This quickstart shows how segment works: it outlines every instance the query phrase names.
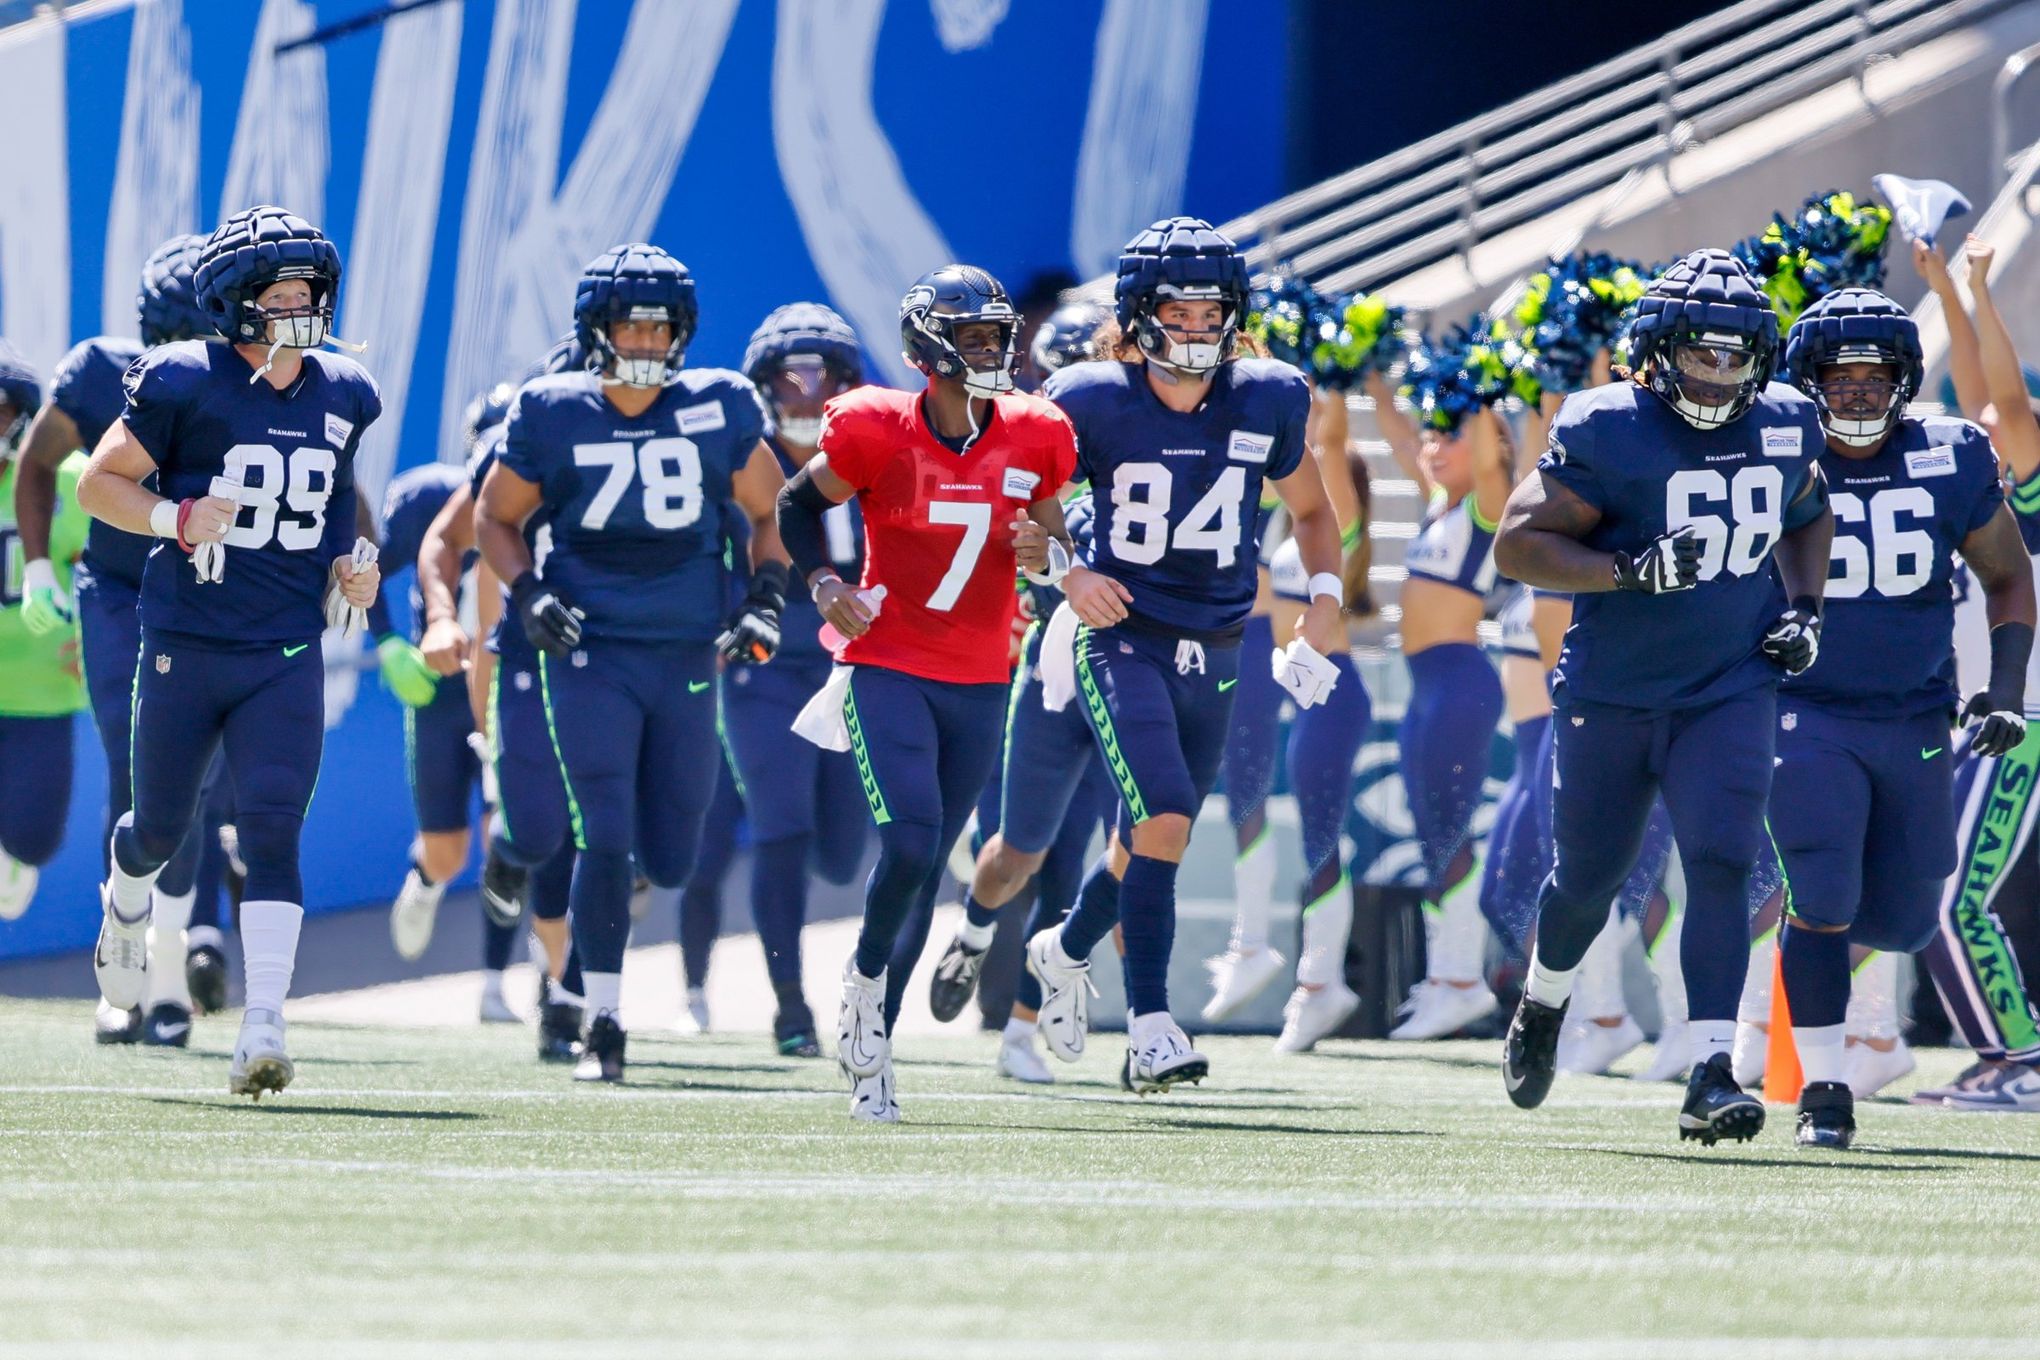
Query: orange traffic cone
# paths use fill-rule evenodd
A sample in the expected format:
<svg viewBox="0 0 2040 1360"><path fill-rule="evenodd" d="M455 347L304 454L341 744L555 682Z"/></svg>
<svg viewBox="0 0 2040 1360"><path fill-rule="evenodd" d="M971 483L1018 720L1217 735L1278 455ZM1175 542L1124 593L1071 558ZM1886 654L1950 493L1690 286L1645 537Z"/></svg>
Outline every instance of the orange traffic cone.
<svg viewBox="0 0 2040 1360"><path fill-rule="evenodd" d="M1798 1102L1804 1083L1803 1072L1792 1033L1792 1026L1782 967L1782 950L1774 952L1774 971L1766 1069L1763 1096L1768 1103L1794 1104ZM1784 931L1780 929L1781 945Z"/></svg>

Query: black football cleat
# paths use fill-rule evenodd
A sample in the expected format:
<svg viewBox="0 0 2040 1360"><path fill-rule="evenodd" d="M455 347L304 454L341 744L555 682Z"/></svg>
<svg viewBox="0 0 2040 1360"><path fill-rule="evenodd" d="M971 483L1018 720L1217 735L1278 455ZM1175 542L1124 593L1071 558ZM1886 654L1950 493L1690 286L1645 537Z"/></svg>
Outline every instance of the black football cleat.
<svg viewBox="0 0 2040 1360"><path fill-rule="evenodd" d="M223 1011L227 1004L227 962L221 949L211 944L199 944L188 951L186 962L186 981L197 1014L211 1014Z"/></svg>
<svg viewBox="0 0 2040 1360"><path fill-rule="evenodd" d="M141 1042L146 1046L188 1048L192 1025L192 1012L174 1002L161 1002L151 1007L145 1016L142 1027Z"/></svg>
<svg viewBox="0 0 2040 1360"><path fill-rule="evenodd" d="M974 994L979 974L989 950L970 950L958 938L953 938L938 962L931 977L929 996L931 1010L936 1020L945 1023L952 1021L961 1013Z"/></svg>
<svg viewBox="0 0 2040 1360"><path fill-rule="evenodd" d="M102 1045L134 1044L140 1040L143 1027L143 1014L139 1007L124 1009L114 1007L102 1000L98 1004L95 1020L95 1043Z"/></svg>
<svg viewBox="0 0 2040 1360"><path fill-rule="evenodd" d="M796 994L790 996L782 995L774 1024L775 1047L782 1057L819 1058L821 1053L813 1015L803 998Z"/></svg>
<svg viewBox="0 0 2040 1360"><path fill-rule="evenodd" d="M529 884L528 870L511 863L497 854L492 844L484 860L480 877L480 890L485 911L493 924L505 928L514 926L521 917Z"/></svg>
<svg viewBox="0 0 2040 1360"><path fill-rule="evenodd" d="M1679 1118L1680 1139L1697 1139L1709 1147L1724 1137L1733 1141L1749 1141L1762 1131L1766 1110L1761 1099L1743 1090L1733 1078L1729 1053L1720 1052L1694 1067L1689 1077L1686 1097Z"/></svg>
<svg viewBox="0 0 2040 1360"><path fill-rule="evenodd" d="M618 1083L622 1082L625 1066L626 1033L613 1013L605 1011L595 1016L582 1037L580 1057L572 1075L575 1081Z"/></svg>
<svg viewBox="0 0 2040 1360"><path fill-rule="evenodd" d="M1565 1004L1553 1008L1532 999L1525 993L1505 1035L1503 1070L1505 1088L1511 1101L1520 1108L1537 1108L1547 1096L1555 1076L1556 1052L1567 1008Z"/></svg>
<svg viewBox="0 0 2040 1360"><path fill-rule="evenodd" d="M548 1000L540 1006L537 1047L540 1060L546 1062L567 1063L576 1061L580 1057L583 1010L580 1006L567 1002Z"/></svg>
<svg viewBox="0 0 2040 1360"><path fill-rule="evenodd" d="M1856 1127L1853 1115L1853 1092L1845 1082L1824 1081L1809 1083L1801 1091L1794 1142L1798 1147L1842 1150L1851 1147Z"/></svg>

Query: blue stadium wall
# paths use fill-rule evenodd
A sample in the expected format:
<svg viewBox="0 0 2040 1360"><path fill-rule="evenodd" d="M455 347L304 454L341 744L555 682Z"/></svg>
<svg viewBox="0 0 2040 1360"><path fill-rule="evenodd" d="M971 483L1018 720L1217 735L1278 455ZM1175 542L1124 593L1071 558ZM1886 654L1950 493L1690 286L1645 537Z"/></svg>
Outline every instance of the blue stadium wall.
<svg viewBox="0 0 2040 1360"><path fill-rule="evenodd" d="M912 276L949 257L986 265L1016 288L1043 270L1095 274L1138 225L1177 210L1222 220L1282 193L1287 130L1278 98L1241 98L1239 77L1285 70L1287 6L1253 0L918 0L778 0L437 0L144 0L81 7L68 22L40 19L0 33L0 121L10 129L10 189L0 196L0 331L47 371L70 344L97 333L133 334L133 277L154 243L254 201L278 201L321 222L348 260L336 330L364 343L391 408L362 451L360 478L373 491L401 468L457 453L457 413L472 391L519 367L565 325L580 263L614 240L646 238L672 249L698 276L702 322L690 363L735 364L750 328L774 305L801 298L827 299L859 326L883 377L903 382L892 309ZM304 843L307 908L315 913L386 898L400 881L413 822L405 789L401 713L369 673L328 742ZM104 774L89 717L79 716L70 835L25 918L0 925L0 958L88 946L96 928Z"/></svg>

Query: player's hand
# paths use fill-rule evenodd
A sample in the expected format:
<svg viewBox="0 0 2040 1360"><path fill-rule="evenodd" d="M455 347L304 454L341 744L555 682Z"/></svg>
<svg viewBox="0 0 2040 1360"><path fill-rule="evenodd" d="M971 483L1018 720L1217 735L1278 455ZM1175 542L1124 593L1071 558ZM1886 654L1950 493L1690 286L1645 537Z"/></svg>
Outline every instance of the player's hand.
<svg viewBox="0 0 2040 1360"><path fill-rule="evenodd" d="M780 621L783 614L788 576L785 564L767 561L754 570L745 598L715 641L719 654L728 662L762 664L771 660L781 645Z"/></svg>
<svg viewBox="0 0 2040 1360"><path fill-rule="evenodd" d="M425 662L437 676L451 676L462 670L467 660L470 641L456 619L442 617L427 624L418 647Z"/></svg>
<svg viewBox="0 0 2040 1360"><path fill-rule="evenodd" d="M511 586L512 603L527 639L538 649L552 656L566 656L580 645L585 614L541 579L535 571L525 571Z"/></svg>
<svg viewBox="0 0 2040 1360"><path fill-rule="evenodd" d="M437 694L440 673L430 666L424 653L409 641L393 633L381 639L377 645L379 671L384 687L409 708L421 708L432 703Z"/></svg>
<svg viewBox="0 0 2040 1360"><path fill-rule="evenodd" d="M24 625L32 635L41 636L71 626L75 618L71 597L58 585L52 563L46 557L25 563L22 584L23 593L21 618Z"/></svg>
<svg viewBox="0 0 2040 1360"><path fill-rule="evenodd" d="M1318 654L1327 658L1338 655L1347 650L1340 604L1329 596L1317 596L1312 598L1296 626L1295 637L1303 639Z"/></svg>
<svg viewBox="0 0 2040 1360"><path fill-rule="evenodd" d="M1764 654L1783 668L1788 675L1798 675L1812 666L1817 659L1821 626L1821 618L1812 598L1802 597L1773 623L1764 636L1761 647Z"/></svg>
<svg viewBox="0 0 2040 1360"><path fill-rule="evenodd" d="M1911 242L1911 261L1915 270L1928 285L1931 290L1938 292L1951 286L1952 282L1947 265L1937 250L1925 241L1915 240Z"/></svg>
<svg viewBox="0 0 2040 1360"><path fill-rule="evenodd" d="M379 566L372 561L361 567L354 567L351 555L343 555L333 560L333 575L341 596L350 607L364 610L374 603L379 586L380 576Z"/></svg>
<svg viewBox="0 0 2040 1360"><path fill-rule="evenodd" d="M1015 516L1010 525L1014 532L1014 548L1018 567L1025 572L1044 573L1049 567L1049 536L1045 527L1023 514Z"/></svg>
<svg viewBox="0 0 2040 1360"><path fill-rule="evenodd" d="M1988 291L1988 275L1995 256L1995 248L1989 242L1971 233L1966 238L1963 249L1963 254L1967 267L1967 281L1973 291Z"/></svg>
<svg viewBox="0 0 2040 1360"><path fill-rule="evenodd" d="M1131 592L1118 580L1080 565L1073 565L1061 584L1066 598L1081 621L1092 628L1109 628L1128 617L1128 605L1134 600Z"/></svg>
<svg viewBox="0 0 2040 1360"><path fill-rule="evenodd" d="M862 636L869 631L873 616L863 602L856 597L858 593L855 588L839 579L832 579L824 582L815 592L813 598L819 612L847 640Z"/></svg>
<svg viewBox="0 0 2040 1360"><path fill-rule="evenodd" d="M1614 553L1613 578L1615 589L1657 594L1685 590L1697 584L1702 546L1692 526L1683 526L1658 538L1635 557L1620 552Z"/></svg>
<svg viewBox="0 0 2040 1360"><path fill-rule="evenodd" d="M1987 691L1980 691L1969 699L1961 713L1961 726L1966 727L1976 723L1980 724L1969 749L1978 756L1994 757L2006 754L2024 741L2027 728L2026 719L2015 703L1995 703Z"/></svg>
<svg viewBox="0 0 2040 1360"><path fill-rule="evenodd" d="M200 543L222 541L231 529L240 508L237 502L221 497L209 495L181 501L178 525L179 540L188 547Z"/></svg>

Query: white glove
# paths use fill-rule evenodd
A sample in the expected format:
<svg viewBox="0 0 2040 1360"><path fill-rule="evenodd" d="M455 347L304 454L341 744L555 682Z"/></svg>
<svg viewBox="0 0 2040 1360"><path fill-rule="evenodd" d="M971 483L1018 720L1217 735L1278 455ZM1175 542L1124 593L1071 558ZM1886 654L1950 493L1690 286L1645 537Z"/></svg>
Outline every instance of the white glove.
<svg viewBox="0 0 2040 1360"><path fill-rule="evenodd" d="M1299 708L1311 708L1327 699L1337 684L1339 673L1336 667L1301 638L1296 638L1284 649L1274 652L1271 659L1274 678L1288 693Z"/></svg>
<svg viewBox="0 0 2040 1360"><path fill-rule="evenodd" d="M325 618L328 627L339 629L343 636L349 636L366 628L366 616L364 610L349 603L342 594L336 573L331 576L324 601ZM378 551L375 544L364 537L358 537L351 554L351 569L358 572L378 560Z"/></svg>
<svg viewBox="0 0 2040 1360"><path fill-rule="evenodd" d="M1060 540L1051 538L1048 543L1048 563L1046 571L1038 573L1030 570L1022 572L1026 579L1036 585L1046 587L1058 586L1073 564L1069 553Z"/></svg>
<svg viewBox="0 0 2040 1360"><path fill-rule="evenodd" d="M197 543L193 549L192 560L199 583L218 583L223 581L226 546L222 540ZM215 476L210 483L209 495L239 503L245 489L240 481L223 476Z"/></svg>

